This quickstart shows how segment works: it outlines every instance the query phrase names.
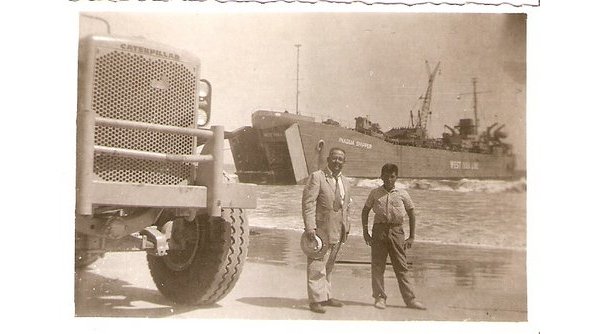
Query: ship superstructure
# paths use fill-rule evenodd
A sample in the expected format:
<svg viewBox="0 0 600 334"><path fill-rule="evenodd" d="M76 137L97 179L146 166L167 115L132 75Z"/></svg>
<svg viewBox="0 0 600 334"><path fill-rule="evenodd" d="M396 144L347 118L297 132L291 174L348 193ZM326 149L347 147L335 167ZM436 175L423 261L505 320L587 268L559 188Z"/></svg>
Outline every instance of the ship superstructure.
<svg viewBox="0 0 600 334"><path fill-rule="evenodd" d="M439 62L433 71L429 71L428 85L424 95L420 97L421 105L417 113L417 122L411 116L411 125L404 127L396 127L384 132L379 124L364 116L356 116L354 129L343 127L332 118L320 123L313 117L275 111L259 110L252 113L252 126L243 127L230 134L230 145L238 176L241 182L276 184L301 184L311 172L325 167L329 148L340 147L347 151L347 159L343 173L348 177L379 178L381 164L387 162L396 163L399 167L399 178L459 179L464 178L510 178L514 176L515 160L511 145L503 142L507 134L502 131L504 125L493 124L480 133L478 128L476 80L473 80L474 118L460 119L455 127L445 126L450 132L443 133L442 138L430 138L427 133L428 120L431 116L431 106L433 82L439 71Z"/></svg>

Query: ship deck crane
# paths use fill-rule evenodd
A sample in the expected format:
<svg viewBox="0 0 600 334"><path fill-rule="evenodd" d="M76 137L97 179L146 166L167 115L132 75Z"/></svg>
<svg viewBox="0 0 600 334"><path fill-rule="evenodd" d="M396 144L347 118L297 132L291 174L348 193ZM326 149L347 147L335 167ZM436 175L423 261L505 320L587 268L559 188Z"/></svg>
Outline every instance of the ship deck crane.
<svg viewBox="0 0 600 334"><path fill-rule="evenodd" d="M439 61L432 72L428 62L426 60L426 64L428 73L428 84L426 92L424 98L423 96L419 97L423 100L421 107L418 112L418 116L417 127L421 128L425 131L427 130L427 126L428 120L431 116L431 108L430 110L432 95L432 90L434 79L439 72L441 75L440 63Z"/></svg>

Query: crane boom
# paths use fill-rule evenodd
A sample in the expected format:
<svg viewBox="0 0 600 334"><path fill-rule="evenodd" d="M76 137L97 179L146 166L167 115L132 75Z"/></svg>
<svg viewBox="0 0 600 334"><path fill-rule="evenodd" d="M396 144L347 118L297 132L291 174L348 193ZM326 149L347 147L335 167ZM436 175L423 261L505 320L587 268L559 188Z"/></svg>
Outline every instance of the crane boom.
<svg viewBox="0 0 600 334"><path fill-rule="evenodd" d="M431 106L432 91L433 83L435 78L438 73L440 65L439 61L432 72L430 69L428 62L426 60L426 64L428 71L428 84L426 92L422 104L421 108L419 111L418 127L423 128L421 129L426 130L427 126L427 122L431 115L430 104Z"/></svg>

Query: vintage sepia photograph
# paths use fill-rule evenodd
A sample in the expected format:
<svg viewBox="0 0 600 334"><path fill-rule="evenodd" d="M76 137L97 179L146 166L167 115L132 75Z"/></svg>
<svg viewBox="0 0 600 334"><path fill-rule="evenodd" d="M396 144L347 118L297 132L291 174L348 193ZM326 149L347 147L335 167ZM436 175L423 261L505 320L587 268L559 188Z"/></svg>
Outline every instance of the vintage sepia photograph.
<svg viewBox="0 0 600 334"><path fill-rule="evenodd" d="M526 95L528 13L280 12L199 12L83 11L79 14L76 144L74 317L96 317L290 320L441 321L522 323L528 321Z"/></svg>
<svg viewBox="0 0 600 334"><path fill-rule="evenodd" d="M3 144L4 260L2 280L7 331L40 332L56 329L66 333L198 332L266 333L506 333L533 334L594 332L598 325L594 304L599 298L595 261L598 232L595 190L599 188L597 149L598 117L595 106L598 50L593 42L598 5L588 1L492 1L396 2L385 0L100 0L34 1L7 2L0 14L2 29Z"/></svg>

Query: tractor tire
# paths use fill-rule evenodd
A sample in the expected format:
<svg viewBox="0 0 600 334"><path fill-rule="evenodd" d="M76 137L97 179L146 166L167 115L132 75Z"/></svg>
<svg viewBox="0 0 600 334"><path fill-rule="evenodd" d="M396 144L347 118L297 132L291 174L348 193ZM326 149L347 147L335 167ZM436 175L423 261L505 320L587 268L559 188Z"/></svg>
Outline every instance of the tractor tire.
<svg viewBox="0 0 600 334"><path fill-rule="evenodd" d="M241 274L248 250L249 238L249 225L242 209L223 209L221 220L209 220L206 216L197 218L193 223L187 223L194 226L187 231L196 234L191 246L185 251L173 251L169 250L166 256L147 255L148 264L152 278L158 289L163 295L177 304L190 305L207 305L215 303L227 295L233 288ZM176 238L175 233L171 238Z"/></svg>

